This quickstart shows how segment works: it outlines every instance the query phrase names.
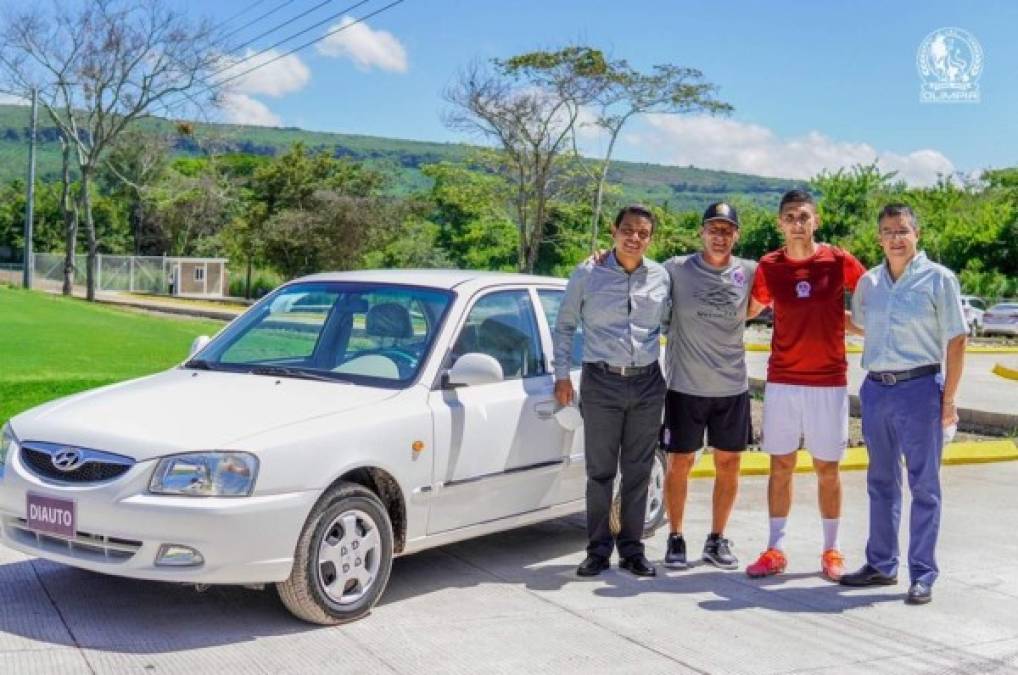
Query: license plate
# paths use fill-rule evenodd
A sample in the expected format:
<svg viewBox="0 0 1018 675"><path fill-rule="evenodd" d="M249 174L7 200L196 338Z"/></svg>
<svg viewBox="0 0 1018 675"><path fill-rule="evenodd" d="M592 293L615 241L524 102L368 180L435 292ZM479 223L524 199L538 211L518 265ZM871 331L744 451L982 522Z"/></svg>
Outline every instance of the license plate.
<svg viewBox="0 0 1018 675"><path fill-rule="evenodd" d="M27 524L29 529L39 532L47 533L73 539L76 535L76 507L73 501L28 493L27 498Z"/></svg>

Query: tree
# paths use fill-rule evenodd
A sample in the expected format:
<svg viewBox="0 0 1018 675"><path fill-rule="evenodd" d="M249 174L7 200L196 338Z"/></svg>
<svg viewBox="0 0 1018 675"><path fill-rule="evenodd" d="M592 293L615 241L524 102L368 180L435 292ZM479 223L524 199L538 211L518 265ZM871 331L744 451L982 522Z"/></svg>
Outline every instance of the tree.
<svg viewBox="0 0 1018 675"><path fill-rule="evenodd" d="M650 73L642 73L634 69L624 60L605 62L603 71L596 75L602 80L592 104L597 108L596 118L590 123L607 133L607 147L594 175L596 185L591 223L591 251L597 250L605 187L615 145L622 130L628 121L635 116L652 113L673 114L707 113L711 114L728 113L733 109L731 105L713 97L718 87L704 80L702 71L670 64L654 65ZM575 128L573 138L575 148Z"/></svg>
<svg viewBox="0 0 1018 675"><path fill-rule="evenodd" d="M99 178L108 186L109 191L128 205L133 234L135 255L143 255L153 235L146 229L146 206L154 186L164 174L170 162L170 138L162 134L146 132L136 128L128 128L112 145L100 170Z"/></svg>
<svg viewBox="0 0 1018 675"><path fill-rule="evenodd" d="M506 60L494 59L487 65L473 64L461 73L456 83L444 93L453 108L444 119L449 128L476 134L495 143L499 150L499 171L512 185L511 205L518 232L517 270L533 271L546 230L549 204L565 187L563 177L567 174L569 141L581 107L591 102L602 86L606 63L602 53L586 47L569 47L553 52L535 52L519 55Z"/></svg>
<svg viewBox="0 0 1018 675"><path fill-rule="evenodd" d="M52 14L35 7L10 15L1 36L0 62L6 90L23 97L37 89L41 103L75 153L79 175L78 208L87 234L87 298L95 300L95 266L99 243L93 211L92 183L108 151L131 124L171 98L189 98L199 104L204 93L210 103L216 87L206 84L221 62L213 29L207 21L191 22L185 15L164 5L163 0L86 0L81 6L55 2Z"/></svg>

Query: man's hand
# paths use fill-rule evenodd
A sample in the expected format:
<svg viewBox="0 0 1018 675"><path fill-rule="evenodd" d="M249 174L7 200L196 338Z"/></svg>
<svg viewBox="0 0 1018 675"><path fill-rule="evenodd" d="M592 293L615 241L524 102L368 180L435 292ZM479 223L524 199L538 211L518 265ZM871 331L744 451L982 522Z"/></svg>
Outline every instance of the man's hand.
<svg viewBox="0 0 1018 675"><path fill-rule="evenodd" d="M564 379L555 381L554 393L556 400L560 406L567 406L574 400L574 391L571 379Z"/></svg>
<svg viewBox="0 0 1018 675"><path fill-rule="evenodd" d="M958 423L959 418L954 400L942 400L942 426L945 428Z"/></svg>

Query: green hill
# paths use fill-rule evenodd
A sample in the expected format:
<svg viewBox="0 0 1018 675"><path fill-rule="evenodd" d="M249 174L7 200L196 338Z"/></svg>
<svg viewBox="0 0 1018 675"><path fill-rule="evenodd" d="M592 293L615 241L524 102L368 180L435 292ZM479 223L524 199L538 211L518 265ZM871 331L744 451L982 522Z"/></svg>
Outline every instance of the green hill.
<svg viewBox="0 0 1018 675"><path fill-rule="evenodd" d="M195 136L203 143L211 143L224 152L240 152L272 156L300 140L310 148L375 164L387 169L397 176L395 191L403 193L425 188L429 181L420 171L420 166L445 160L462 160L472 149L466 144L438 143L336 133L316 132L293 128L274 128L218 124L198 125ZM741 196L765 206L775 206L781 193L793 185L793 181L728 172L629 162L614 162L609 178L612 183L621 186L626 200L669 204L672 208L700 210L708 201ZM29 131L29 111L27 107L4 105L0 107L0 181L5 182L26 176ZM44 111L40 110L37 173L41 181L59 180L60 162L58 133ZM177 136L175 151L183 155L200 153L198 142L192 137ZM175 127L171 121L152 119L144 122L144 126L169 132Z"/></svg>

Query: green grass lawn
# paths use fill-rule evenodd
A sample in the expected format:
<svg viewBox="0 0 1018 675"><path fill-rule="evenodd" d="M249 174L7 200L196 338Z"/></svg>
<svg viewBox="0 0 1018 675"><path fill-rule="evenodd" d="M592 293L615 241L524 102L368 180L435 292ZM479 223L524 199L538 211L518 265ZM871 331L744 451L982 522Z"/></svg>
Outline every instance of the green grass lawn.
<svg viewBox="0 0 1018 675"><path fill-rule="evenodd" d="M15 289L0 285L0 424L19 412L51 399L106 384L163 370L184 359L191 342L198 335L215 333L224 325L217 321L158 317L46 294Z"/></svg>

